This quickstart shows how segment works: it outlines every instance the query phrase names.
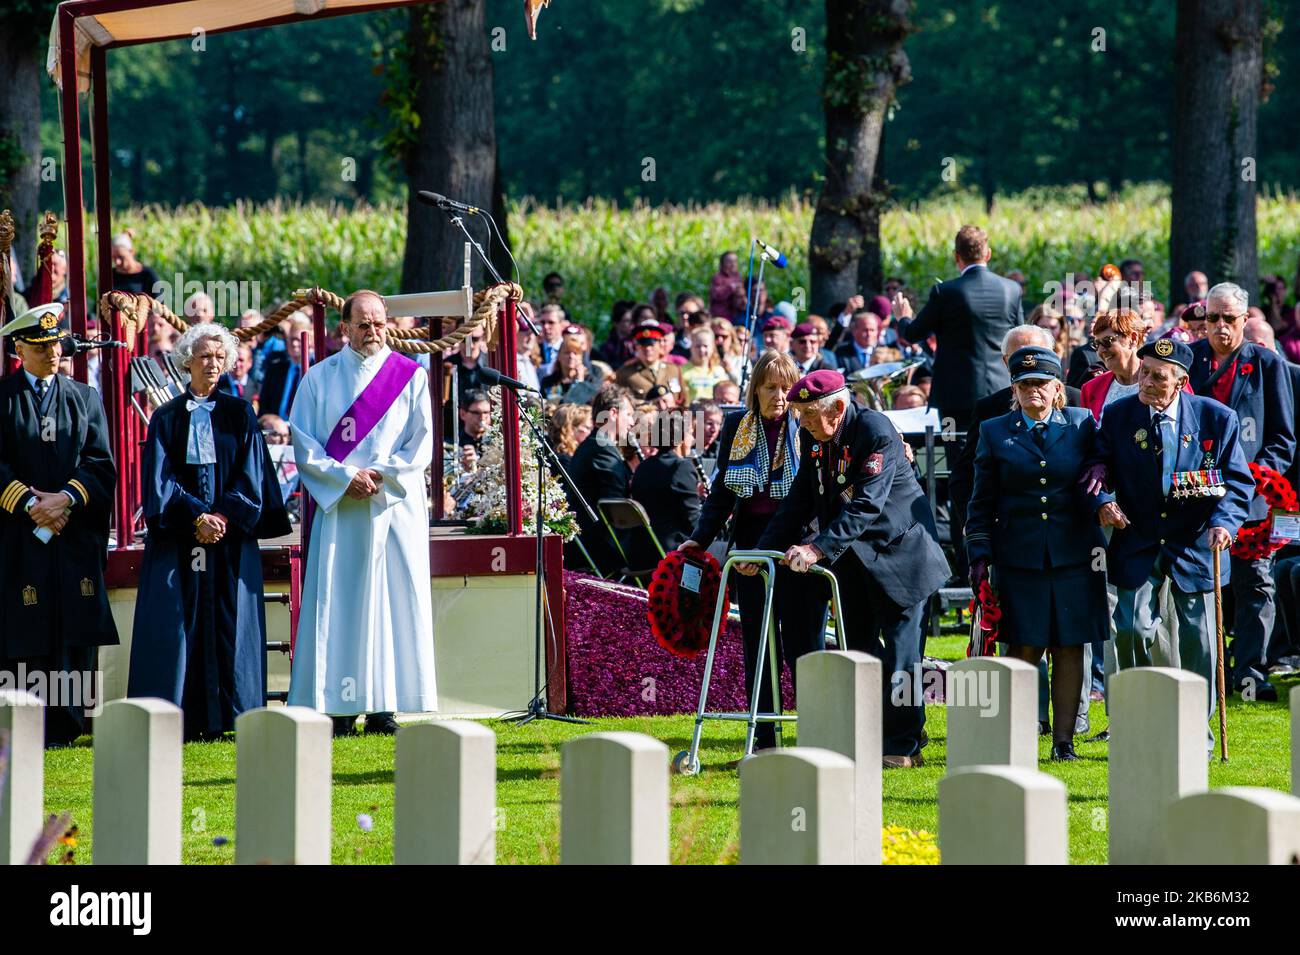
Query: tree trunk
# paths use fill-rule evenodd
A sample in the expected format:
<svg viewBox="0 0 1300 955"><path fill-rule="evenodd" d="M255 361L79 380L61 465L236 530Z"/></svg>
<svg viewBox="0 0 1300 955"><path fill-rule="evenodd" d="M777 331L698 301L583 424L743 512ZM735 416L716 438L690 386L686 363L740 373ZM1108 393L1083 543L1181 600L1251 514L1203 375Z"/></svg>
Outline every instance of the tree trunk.
<svg viewBox="0 0 1300 955"><path fill-rule="evenodd" d="M1261 0L1179 0L1176 23L1170 262L1170 288L1176 301L1183 301L1183 278L1190 270L1205 270L1213 284L1220 281L1235 281L1247 291L1253 304L1258 300L1256 244L1256 183L1257 110L1262 77Z"/></svg>
<svg viewBox="0 0 1300 955"><path fill-rule="evenodd" d="M910 79L908 60L901 45L913 28L908 18L909 0L826 0L827 68L822 94L825 119L826 171L810 234L811 311L822 311L856 293L871 294L879 292L881 275L879 221L883 182L877 181L877 163L887 111L898 86ZM859 275L875 277L875 287L859 288Z"/></svg>
<svg viewBox="0 0 1300 955"><path fill-rule="evenodd" d="M464 237L441 210L417 202L416 192L427 189L488 210L493 209L496 161L492 64L484 18L484 0L445 0L429 7L413 7L408 36L412 73L418 85L415 105L419 118L415 144L405 163L408 179L408 228L402 274L402 292L459 288L463 281ZM483 224L467 216L466 225L485 248ZM487 284L476 255L473 274L475 289ZM521 32L511 41L527 42Z"/></svg>
<svg viewBox="0 0 1300 955"><path fill-rule="evenodd" d="M0 209L7 208L13 212L16 230L14 249L24 282L30 282L34 273L41 164L40 127L40 83L44 65L43 46L31 43L17 31L0 30Z"/></svg>

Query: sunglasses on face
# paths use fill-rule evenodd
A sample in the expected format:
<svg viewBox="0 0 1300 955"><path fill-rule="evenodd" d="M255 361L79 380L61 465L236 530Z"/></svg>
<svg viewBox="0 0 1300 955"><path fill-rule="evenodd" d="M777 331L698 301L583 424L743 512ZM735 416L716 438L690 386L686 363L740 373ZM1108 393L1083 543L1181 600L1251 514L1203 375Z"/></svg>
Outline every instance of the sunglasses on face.
<svg viewBox="0 0 1300 955"><path fill-rule="evenodd" d="M1109 335L1103 337L1094 339L1094 346L1098 349L1108 349L1117 342L1123 340L1123 336L1115 335Z"/></svg>
<svg viewBox="0 0 1300 955"><path fill-rule="evenodd" d="M1229 326L1237 323L1243 316L1223 313L1208 313L1206 317L1206 325L1213 325L1221 323Z"/></svg>

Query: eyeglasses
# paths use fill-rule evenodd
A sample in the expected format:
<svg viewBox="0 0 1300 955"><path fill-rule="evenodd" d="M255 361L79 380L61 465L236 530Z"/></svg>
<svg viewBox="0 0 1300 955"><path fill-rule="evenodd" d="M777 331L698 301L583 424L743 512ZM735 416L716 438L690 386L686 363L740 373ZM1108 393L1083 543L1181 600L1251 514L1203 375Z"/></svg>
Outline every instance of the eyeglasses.
<svg viewBox="0 0 1300 955"><path fill-rule="evenodd" d="M1239 315L1220 313L1206 313L1206 325L1214 325L1220 323L1227 325L1232 325L1237 323L1243 316Z"/></svg>
<svg viewBox="0 0 1300 955"><path fill-rule="evenodd" d="M1124 336L1114 335L1109 335L1102 337L1093 339L1094 347L1100 350L1109 348L1118 341L1123 340Z"/></svg>

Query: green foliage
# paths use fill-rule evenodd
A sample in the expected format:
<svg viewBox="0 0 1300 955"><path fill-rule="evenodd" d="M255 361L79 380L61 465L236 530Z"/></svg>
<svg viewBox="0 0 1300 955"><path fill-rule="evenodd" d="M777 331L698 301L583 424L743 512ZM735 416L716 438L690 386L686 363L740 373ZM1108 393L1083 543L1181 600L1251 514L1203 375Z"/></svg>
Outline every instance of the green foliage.
<svg viewBox="0 0 1300 955"><path fill-rule="evenodd" d="M554 4L541 16L537 42L526 39L518 0L484 0L486 30L505 29L506 49L492 52L499 161L509 196L581 202L592 196L629 202L683 203L816 194L823 171L823 84L827 81L824 0L653 0L589 0ZM904 201L973 188L990 198L1044 185L1082 185L1089 199L1103 198L1129 183L1166 179L1170 163L1175 5L1168 0L1080 0L1072 4L988 3L983 0L920 0L908 16L915 29L904 42L913 80L897 92L885 134L884 174ZM110 51L113 201L228 204L238 198L385 201L405 196L400 162L413 143L415 80L405 48L410 12L399 9L208 37L202 54L188 40ZM1300 111L1293 108L1300 63L1300 5L1271 1L1264 16L1265 84L1278 87L1259 111L1258 171L1261 182L1300 186ZM860 63L833 72L825 91L833 102L861 102ZM54 155L60 143L52 91L43 102L45 155ZM59 183L43 184L42 204L61 209ZM357 159L356 183L339 177L341 158ZM944 157L956 160L957 182L940 178ZM656 159L654 181L641 178L646 157ZM1105 51L1094 50L1098 29L1105 30ZM18 9L44 5L43 0L22 0Z"/></svg>
<svg viewBox="0 0 1300 955"><path fill-rule="evenodd" d="M579 320L603 332L612 302L622 298L647 299L656 286L705 294L720 253L728 248L744 254L754 234L788 253L790 268L765 272L770 292L777 299L794 300L796 288L808 289L806 251L813 207L807 200L791 196L776 204L759 201L676 207L589 202L581 206L543 206L527 200L510 206L509 226L527 295L540 298L540 278L553 269L566 277L566 304ZM195 205L169 210L154 206L133 208L116 215L114 229L134 228L139 256L168 281L179 271L188 281L259 281L263 308L313 283L341 293L360 287L398 289L405 233L404 205L304 205L277 203L214 208ZM1167 189L1155 184L1127 189L1103 203L1088 204L1082 188L1028 191L1001 201L988 216L977 193L956 193L915 205L887 207L881 222L885 276L898 276L923 294L934 280L951 276L951 240L962 223L978 222L989 230L996 270L1022 269L1033 289L1079 268L1096 275L1102 264L1133 256L1143 259L1157 295L1169 298L1165 282L1170 214ZM1300 241L1300 196L1264 195L1258 204L1259 272L1293 275Z"/></svg>

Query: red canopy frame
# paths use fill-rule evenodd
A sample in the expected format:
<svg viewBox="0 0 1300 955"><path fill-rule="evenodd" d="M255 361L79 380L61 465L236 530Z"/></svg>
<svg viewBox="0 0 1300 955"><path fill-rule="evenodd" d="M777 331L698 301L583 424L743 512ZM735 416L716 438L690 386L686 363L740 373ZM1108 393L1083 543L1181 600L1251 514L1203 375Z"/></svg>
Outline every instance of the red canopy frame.
<svg viewBox="0 0 1300 955"><path fill-rule="evenodd" d="M103 25L89 18L162 8L185 8L198 19L205 10L218 12L227 25L205 28L206 35L400 7L423 6L438 0L380 0L376 2L317 0L293 0L295 10L315 7L315 11L259 17L275 0L67 0L57 8L54 36L58 51L56 80L62 88L61 111L63 138L65 219L68 231L68 288L72 331L85 337L87 330L83 178L81 156L80 100L78 90L77 27L83 17L103 34ZM141 499L139 466L140 422L131 414L129 359L139 346L147 348L147 331L137 328L135 341L128 341L128 350L108 350L104 357L103 396L120 477L114 506L118 549L134 544L133 514ZM106 49L183 38L192 33L163 31L126 40L93 40L89 50L92 162L96 200L99 296L113 289L111 247L111 205L106 60ZM508 534L519 535L523 533L519 441L518 403L513 392L503 388L503 422ZM511 301L504 310L492 365L507 374L515 374L515 306ZM317 354L323 357L325 340L324 308L313 307ZM433 393L437 443L434 457L441 455L441 387ZM84 383L88 378L85 354L74 358L74 376ZM119 332L118 317L100 316L113 334ZM435 513L441 513L441 481L435 484ZM435 384L441 373L440 367L432 376Z"/></svg>

